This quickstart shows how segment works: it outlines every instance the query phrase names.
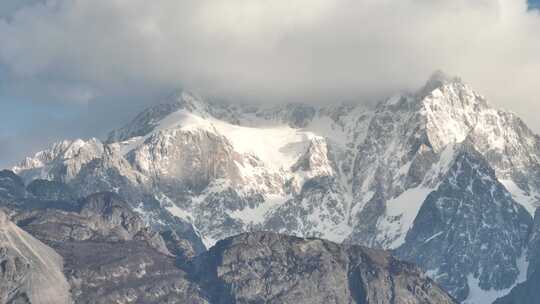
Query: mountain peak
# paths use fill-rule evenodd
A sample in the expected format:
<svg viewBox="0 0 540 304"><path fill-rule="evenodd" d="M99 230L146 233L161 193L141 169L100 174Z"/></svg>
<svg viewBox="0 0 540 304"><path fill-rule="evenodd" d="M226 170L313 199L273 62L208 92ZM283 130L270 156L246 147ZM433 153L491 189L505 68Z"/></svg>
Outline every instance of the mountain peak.
<svg viewBox="0 0 540 304"><path fill-rule="evenodd" d="M461 82L461 78L460 78L456 76L452 76L440 70L435 70L437 71L433 72L427 81L425 86L428 87L439 87L446 84L457 82Z"/></svg>
<svg viewBox="0 0 540 304"><path fill-rule="evenodd" d="M206 113L208 106L202 98L191 92L184 90L179 90L172 94L160 103L147 108L138 115L131 121L122 127L109 133L106 143L110 143L124 141L131 138L145 135L152 131L165 117L181 109L184 109L190 112L197 113Z"/></svg>
<svg viewBox="0 0 540 304"><path fill-rule="evenodd" d="M463 88L467 87L460 77L455 76L451 76L442 71L437 70L430 76L422 88L418 92L417 94L420 99L422 99L429 95L436 90L444 87L450 85L457 85Z"/></svg>
<svg viewBox="0 0 540 304"><path fill-rule="evenodd" d="M207 107L207 102L200 95L188 90L179 90L173 94L173 102L171 102L179 107L177 108L182 108L192 112L200 111L204 112Z"/></svg>
<svg viewBox="0 0 540 304"><path fill-rule="evenodd" d="M440 71L435 71L425 84L415 95L415 99L419 101L430 110L459 112L460 115L471 116L473 112L478 114L479 111L491 109L486 99L458 77L454 76L450 76Z"/></svg>

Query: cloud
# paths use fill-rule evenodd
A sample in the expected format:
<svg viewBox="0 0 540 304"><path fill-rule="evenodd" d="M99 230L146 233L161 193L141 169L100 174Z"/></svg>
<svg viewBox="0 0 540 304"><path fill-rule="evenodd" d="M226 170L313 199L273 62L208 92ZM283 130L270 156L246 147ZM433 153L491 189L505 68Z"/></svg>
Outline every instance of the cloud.
<svg viewBox="0 0 540 304"><path fill-rule="evenodd" d="M527 2L518 0L300 0L95 0L91 1L69 0L29 1L11 10L10 16L0 19L0 67L7 90L44 96L44 102L53 100L107 106L102 100L119 104L130 104L134 95L149 97L167 93L180 86L221 98L268 102L295 101L333 102L341 100L372 100L399 90L419 87L433 71L439 69L460 76L498 105L518 112L540 131L533 113L540 111L538 96L540 73L540 17L536 11L527 11Z"/></svg>
<svg viewBox="0 0 540 304"><path fill-rule="evenodd" d="M9 18L18 10L26 6L34 4L45 1L46 0L4 0L0 2L0 18Z"/></svg>

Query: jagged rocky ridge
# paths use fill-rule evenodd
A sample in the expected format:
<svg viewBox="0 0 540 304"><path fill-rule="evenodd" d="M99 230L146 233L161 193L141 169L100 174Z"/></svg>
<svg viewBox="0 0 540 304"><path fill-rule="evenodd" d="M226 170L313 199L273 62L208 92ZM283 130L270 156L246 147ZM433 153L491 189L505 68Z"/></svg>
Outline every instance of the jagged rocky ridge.
<svg viewBox="0 0 540 304"><path fill-rule="evenodd" d="M35 179L62 181L83 195L104 191L114 191L127 198L153 228L172 229L181 234L194 229L208 247L220 239L246 231L263 229L302 236L314 236L336 241L394 250L402 257L417 262L462 301L478 301L471 293L505 291L521 279L525 266L524 256L533 214L537 206L540 186L540 140L516 115L490 107L485 99L460 80L437 73L417 92L399 94L372 107L358 104L342 104L326 107L295 104L268 108L210 102L184 91L162 104L146 110L124 127L112 132L105 143L96 139L60 142L13 168L27 183ZM445 264L448 256L467 257L453 268ZM424 258L416 254L421 248L430 251ZM485 210L497 219L494 224L484 215ZM464 216L449 216L451 209ZM505 242L496 241L499 235L504 235Z"/></svg>
<svg viewBox="0 0 540 304"><path fill-rule="evenodd" d="M396 260L388 252L373 250L358 246L346 246L319 239L305 239L265 232L254 232L240 235L220 241L207 252L194 259L193 267L201 276L197 278L208 292L213 303L376 303L444 303L457 303L441 289L416 266Z"/></svg>
<svg viewBox="0 0 540 304"><path fill-rule="evenodd" d="M188 240L172 231L157 233L145 226L141 217L132 211L126 203L113 193L97 193L68 205L61 205L42 200L39 209L34 203L42 198L34 197L34 201L17 199L17 204L0 196L0 208L6 211L17 224L37 238L33 238L9 221L7 215L0 213L0 251L5 259L5 253L14 253L16 257L1 263L0 303L199 303L203 304L264 302L269 303L386 303L390 304L429 303L457 303L417 267L395 259L387 252L355 246L345 246L318 239L304 239L265 232L245 234L222 241L205 253L196 255ZM55 282L55 288L51 289L50 282Z"/></svg>

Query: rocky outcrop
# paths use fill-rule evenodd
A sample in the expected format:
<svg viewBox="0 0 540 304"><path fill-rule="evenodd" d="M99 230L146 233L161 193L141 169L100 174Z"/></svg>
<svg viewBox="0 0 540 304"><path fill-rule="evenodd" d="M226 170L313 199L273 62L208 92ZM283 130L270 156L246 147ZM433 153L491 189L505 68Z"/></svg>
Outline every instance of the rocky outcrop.
<svg viewBox="0 0 540 304"><path fill-rule="evenodd" d="M23 180L18 175L13 172L9 170L2 170L0 173L0 201L8 202L8 201L20 199L25 197L26 193L25 185Z"/></svg>
<svg viewBox="0 0 540 304"><path fill-rule="evenodd" d="M188 274L177 267L177 260L173 257L159 252L144 242L135 240L119 242L91 241L70 241L56 244L55 248L65 259L66 275L72 287L73 298L78 303L100 303L104 304L115 303L147 303L151 304L174 303L207 303L203 291L194 283L190 281Z"/></svg>
<svg viewBox="0 0 540 304"><path fill-rule="evenodd" d="M31 182L26 188L29 193L35 197L41 200L50 201L73 201L77 200L77 195L73 189L67 185L61 182L57 181L50 180L36 179Z"/></svg>
<svg viewBox="0 0 540 304"><path fill-rule="evenodd" d="M13 169L18 174L25 180L42 179L57 180L67 183L77 176L82 168L93 160L98 158L103 154L104 150L103 144L98 140L94 138L85 141L80 139L72 141L68 140L62 141L54 144L47 150L39 152L32 157L27 158ZM22 170L24 168L30 170Z"/></svg>
<svg viewBox="0 0 540 304"><path fill-rule="evenodd" d="M318 237L338 241L345 237L346 234L349 230L347 226L343 224L346 220L347 216L346 210L347 206L347 199L343 188L335 181L335 177L324 176L320 177L314 177L303 183L299 195L294 198L287 201L277 208L268 214L263 224L264 229L293 235Z"/></svg>
<svg viewBox="0 0 540 304"><path fill-rule="evenodd" d="M147 227L141 217L136 213L115 193L97 193L80 200L78 210L68 210L53 208L38 209L26 208L16 211L14 218L20 226L40 240L53 248L64 260L64 272L71 287L71 293L75 303L207 303L198 287L188 279L188 274L177 267L178 263L184 263L196 253L190 242L177 236L173 232L163 233L167 238ZM44 288L36 284L36 288Z"/></svg>
<svg viewBox="0 0 540 304"><path fill-rule="evenodd" d="M213 181L222 178L234 181L235 186L241 182L239 170L233 161L241 159L226 138L212 132L197 130L169 130L159 132L145 140L141 146L129 152L126 157L134 168L145 175L155 177L156 182L160 184L164 193L173 196L186 191L201 192Z"/></svg>
<svg viewBox="0 0 540 304"><path fill-rule="evenodd" d="M411 264L398 261L387 252L369 249L357 246L346 246L319 239L304 239L265 232L244 234L220 241L206 253L196 258L193 263L198 282L210 293L212 303L370 303L391 304L436 303L457 303L419 269Z"/></svg>
<svg viewBox="0 0 540 304"><path fill-rule="evenodd" d="M70 287L63 273L63 258L52 249L39 241L12 223L4 212L0 210L0 303L5 304L25 303L32 304L71 304Z"/></svg>
<svg viewBox="0 0 540 304"><path fill-rule="evenodd" d="M169 254L164 241L159 234L148 228L141 217L130 208L128 204L117 195L113 193L104 192L91 195L83 199L79 203L78 210L71 211L54 208L25 210L17 214L14 219L19 225L39 239L53 246L63 246L65 242L95 241L108 242L129 241L138 240L146 242L149 246L165 254Z"/></svg>

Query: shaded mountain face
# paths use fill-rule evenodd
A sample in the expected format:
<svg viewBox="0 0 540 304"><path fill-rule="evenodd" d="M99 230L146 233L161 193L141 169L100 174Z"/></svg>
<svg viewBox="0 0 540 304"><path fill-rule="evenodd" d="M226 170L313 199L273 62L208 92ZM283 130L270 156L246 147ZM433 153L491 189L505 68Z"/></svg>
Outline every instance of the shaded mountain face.
<svg viewBox="0 0 540 304"><path fill-rule="evenodd" d="M325 107L295 104L270 107L215 103L186 92L179 93L163 104L148 109L120 129L113 131L105 142L96 139L59 142L29 158L12 169L28 183L39 178L64 183L81 196L103 191L114 192L125 198L147 223L157 230L173 230L178 235L198 234L207 248L221 239L247 231L264 230L393 250L403 258L418 263L460 301L476 301L474 295L504 293L523 278L523 260L534 211L539 203L540 179L540 139L514 114L492 108L484 98L461 80L436 73L418 92L399 94L372 106L341 104ZM456 262L449 266L447 258Z"/></svg>
<svg viewBox="0 0 540 304"><path fill-rule="evenodd" d="M45 180L41 179L36 179L31 182L27 187L27 191L32 195L43 200L52 201L72 201L76 200L78 196L75 191L65 184L58 181Z"/></svg>
<svg viewBox="0 0 540 304"><path fill-rule="evenodd" d="M16 200L24 197L26 193L26 190L24 182L18 175L9 170L2 170L0 173L0 197L4 200Z"/></svg>
<svg viewBox="0 0 540 304"><path fill-rule="evenodd" d="M493 302L493 304L533 304L538 303L539 296L538 287L540 283L540 272L535 272L524 282L519 284L510 291L510 293L500 298Z"/></svg>
<svg viewBox="0 0 540 304"><path fill-rule="evenodd" d="M540 292L538 288L540 281L540 210L537 209L535 213L532 230L529 236L527 258L528 256L527 280L524 282L514 287L509 294L502 297L493 303L498 304L530 304L537 303L540 298Z"/></svg>
<svg viewBox="0 0 540 304"><path fill-rule="evenodd" d="M172 231L157 233L145 226L140 216L133 212L126 203L113 193L98 193L80 200L76 211L52 207L35 209L23 202L13 205L1 204L21 227L36 237L32 237L9 221L7 215L0 213L0 250L2 261L0 288L0 303L87 303L198 303L203 304L264 302L269 303L387 303L391 304L432 303L457 303L417 267L395 259L388 252L356 246L342 245L319 239L304 239L267 232L249 233L223 240L206 252L196 255L186 239ZM53 288L49 287L51 282L58 284Z"/></svg>
<svg viewBox="0 0 540 304"><path fill-rule="evenodd" d="M526 270L526 245L532 221L530 216L525 209L514 201L502 184L497 181L494 170L490 167L480 154L466 143L457 153L456 160L445 178L436 191L430 193L420 210L411 229L407 235L405 243L395 251L402 258L423 265L430 270L429 274L436 279L458 298L465 299L470 303L490 303L497 298L495 294L492 298L476 298L471 292L471 281L484 290L504 290L513 285L518 280L522 280ZM471 271L464 274L463 269Z"/></svg>

